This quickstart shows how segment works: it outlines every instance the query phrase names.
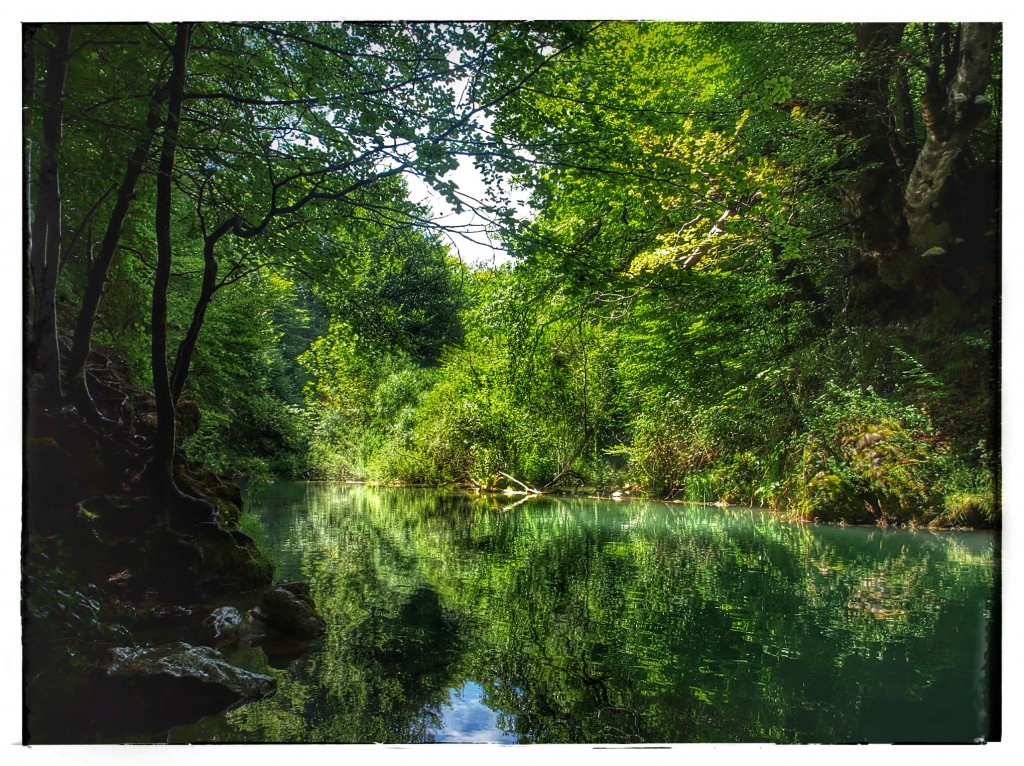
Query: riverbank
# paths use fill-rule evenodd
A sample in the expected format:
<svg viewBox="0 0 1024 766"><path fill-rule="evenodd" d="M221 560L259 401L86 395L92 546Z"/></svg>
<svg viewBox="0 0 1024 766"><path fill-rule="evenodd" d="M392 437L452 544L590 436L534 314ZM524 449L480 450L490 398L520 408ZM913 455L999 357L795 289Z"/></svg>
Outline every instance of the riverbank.
<svg viewBox="0 0 1024 766"><path fill-rule="evenodd" d="M273 692L274 679L242 671L226 661L217 648L229 637L225 625L210 618L218 610L230 608L236 621L234 641L276 640L296 635L296 620L315 619L302 612L313 603L301 590L281 596L273 582L273 563L249 535L238 529L244 503L239 487L180 453L175 462L175 483L181 494L156 491L146 479L154 419L146 404L151 398L119 382L125 408L136 416L118 421L82 419L73 408L30 408L26 424L22 557L22 606L24 689L23 741L28 744L132 740ZM189 417L188 407L180 408L183 420Z"/></svg>
<svg viewBox="0 0 1024 766"><path fill-rule="evenodd" d="M339 483L356 486L383 487L414 489L454 489L458 491L516 498L521 502L534 497L585 498L597 500L655 502L677 505L725 508L747 508L770 512L787 521L799 523L829 524L841 527L854 526L907 529L925 529L951 531L1000 530L1000 517L984 514L976 502L953 513L912 515L899 518L874 512L870 504L866 504L860 513L847 516L830 513L820 515L779 504L760 504L701 499L693 500L674 497L659 497L627 485L620 489L600 489L596 487L557 488L549 491L523 490L508 484L485 487L471 482L443 485L435 485L427 483L385 482L347 479Z"/></svg>

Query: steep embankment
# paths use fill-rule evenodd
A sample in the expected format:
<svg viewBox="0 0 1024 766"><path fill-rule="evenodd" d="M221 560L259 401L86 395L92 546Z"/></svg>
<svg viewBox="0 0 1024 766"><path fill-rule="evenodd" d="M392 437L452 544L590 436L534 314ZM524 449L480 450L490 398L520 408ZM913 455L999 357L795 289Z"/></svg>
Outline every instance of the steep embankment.
<svg viewBox="0 0 1024 766"><path fill-rule="evenodd" d="M224 626L209 619L217 605L235 604L237 621L251 628L267 614L244 609L255 604L273 576L273 565L252 539L237 529L242 507L241 489L179 453L175 478L183 495L171 497L152 491L145 475L155 422L151 396L132 388L114 360L97 355L91 387L110 420L87 422L73 408L47 409L30 405L26 416L23 557L23 629L26 743L118 741L149 737L171 726L272 691L274 680L229 666L212 647L225 638ZM186 434L198 424L198 411L187 405L180 407L179 428ZM263 624L249 634L267 634Z"/></svg>

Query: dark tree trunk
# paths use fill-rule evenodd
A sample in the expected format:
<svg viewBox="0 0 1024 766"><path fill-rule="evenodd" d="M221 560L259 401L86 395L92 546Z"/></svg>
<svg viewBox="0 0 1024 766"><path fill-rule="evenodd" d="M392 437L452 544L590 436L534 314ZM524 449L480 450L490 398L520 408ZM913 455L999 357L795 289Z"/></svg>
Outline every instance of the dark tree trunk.
<svg viewBox="0 0 1024 766"><path fill-rule="evenodd" d="M200 293L193 311L193 315L189 328L179 345L171 379L171 395L175 403L179 400L184 389L194 352L205 318L205 314L217 288L216 281L218 266L215 256L215 248L218 241L234 227L234 219L224 223L204 240L204 267L203 280Z"/></svg>
<svg viewBox="0 0 1024 766"><path fill-rule="evenodd" d="M143 136L130 157L98 252L90 267L81 306L77 317L72 344L66 367L66 376L69 399L83 415L93 418L98 417L98 413L87 388L86 375L86 365L98 308L101 300L111 264L119 242L123 226L134 198L137 181L141 177L155 135L161 124L161 97L155 96L151 104Z"/></svg>
<svg viewBox="0 0 1024 766"><path fill-rule="evenodd" d="M875 310L892 311L902 315L931 310L946 291L960 255L946 252L964 237L957 228L957 211L968 201L950 180L972 132L992 109L983 96L991 77L991 61L996 24L936 24L924 29L928 37L925 89L915 116L910 102L906 58L901 48L904 24L855 24L860 74L848 85L846 101L838 114L848 136L862 147L848 168L857 170L857 180L845 188L845 213L863 259L862 270L871 274L858 299ZM917 143L911 118L917 116L924 129L924 144ZM961 249L982 247L976 242Z"/></svg>
<svg viewBox="0 0 1024 766"><path fill-rule="evenodd" d="M904 193L905 213L908 226L908 244L911 251L919 255L929 249L946 247L954 236L949 225L950 216L942 203L943 195L957 159L975 127L991 113L991 106L983 96L990 81L992 52L996 25L986 23L964 23L949 46L949 53L945 56L946 82L942 81L935 65L929 73L929 86L921 100L921 111L926 132L925 143L918 155Z"/></svg>
<svg viewBox="0 0 1024 766"><path fill-rule="evenodd" d="M60 359L56 319L56 293L61 241L61 197L59 179L59 157L62 133L64 87L69 59L71 27L65 23L54 26L55 38L47 59L42 108L42 136L40 150L39 180L36 186L34 218L30 231L29 270L30 288L29 323L26 353L27 373L38 378L38 392L41 404L54 404L60 401Z"/></svg>
<svg viewBox="0 0 1024 766"><path fill-rule="evenodd" d="M173 462L175 451L175 404L171 392L167 361L167 295L172 263L172 240L171 225L172 203L172 180L186 72L186 65L192 28L192 23L178 23L173 51L173 66L168 85L168 104L157 174L155 229L157 244L157 260L153 291L151 319L151 360L156 408L157 424L151 467L152 480L158 491L177 493L173 475Z"/></svg>
<svg viewBox="0 0 1024 766"><path fill-rule="evenodd" d="M32 175L33 171L32 148L32 117L35 94L36 67L35 48L32 38L39 29L26 27L23 33L23 100L22 104L23 124L22 146L23 152L23 212L23 241L25 264L23 279L23 304L29 312L30 318L33 311L33 284L29 264L33 250L32 227L33 219L32 194ZM25 348L27 353L29 346L29 325L25 329Z"/></svg>
<svg viewBox="0 0 1024 766"><path fill-rule="evenodd" d="M900 193L902 185L897 158L893 150L899 139L899 120L894 120L890 105L890 87L897 69L896 51L902 38L905 25L900 23L855 24L856 45L858 58L858 75L847 85L845 101L838 114L847 136L861 147L851 165L860 169L856 181L846 189L845 209L855 237L862 250L871 253L886 252L900 237Z"/></svg>

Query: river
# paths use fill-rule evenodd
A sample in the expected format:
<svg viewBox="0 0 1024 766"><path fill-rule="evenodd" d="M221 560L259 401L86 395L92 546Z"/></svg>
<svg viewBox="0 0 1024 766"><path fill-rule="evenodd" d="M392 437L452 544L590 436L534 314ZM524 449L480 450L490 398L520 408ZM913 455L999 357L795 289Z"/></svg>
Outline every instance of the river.
<svg viewBox="0 0 1024 766"><path fill-rule="evenodd" d="M250 498L264 544L276 560L278 579L306 579L329 627L326 637L302 657L268 657L261 649L241 649L229 659L278 678L277 695L171 731L170 742L311 742L338 743L486 742L508 743L869 742L972 742L990 735L995 542L992 532L947 533L786 523L769 512L634 501L503 497L417 489L381 489L329 483L280 483Z"/></svg>

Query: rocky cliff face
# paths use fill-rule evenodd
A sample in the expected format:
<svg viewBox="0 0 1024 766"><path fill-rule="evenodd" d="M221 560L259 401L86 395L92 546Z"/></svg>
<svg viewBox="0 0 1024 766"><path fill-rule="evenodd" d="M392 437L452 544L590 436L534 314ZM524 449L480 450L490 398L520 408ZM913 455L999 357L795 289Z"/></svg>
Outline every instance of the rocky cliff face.
<svg viewBox="0 0 1024 766"><path fill-rule="evenodd" d="M166 697L186 687L190 695L198 695L197 705L178 707L179 713L200 710L195 718L255 696L224 679L251 680L242 669L233 669L209 647L178 645L175 635L205 639L195 626L221 601L256 602L262 590L272 593L273 563L238 526L243 501L240 488L179 453L174 474L182 494L168 497L152 491L145 479L153 426L151 397L132 388L111 360L93 366L94 389L103 392L105 421L86 421L73 407L26 412L23 523L23 636L26 674L24 742L89 742L98 725L117 731L119 717L127 736L139 726L160 729L169 719L160 712ZM298 616L300 632L277 620L275 631L307 638L318 634L306 629L319 618L305 588L309 610ZM155 659L145 672L108 654L112 646L125 657ZM178 413L185 430L198 424L199 410L186 403ZM172 668L178 657L204 673L183 676ZM258 696L272 692L272 685L257 678ZM167 672L150 672L158 665Z"/></svg>

